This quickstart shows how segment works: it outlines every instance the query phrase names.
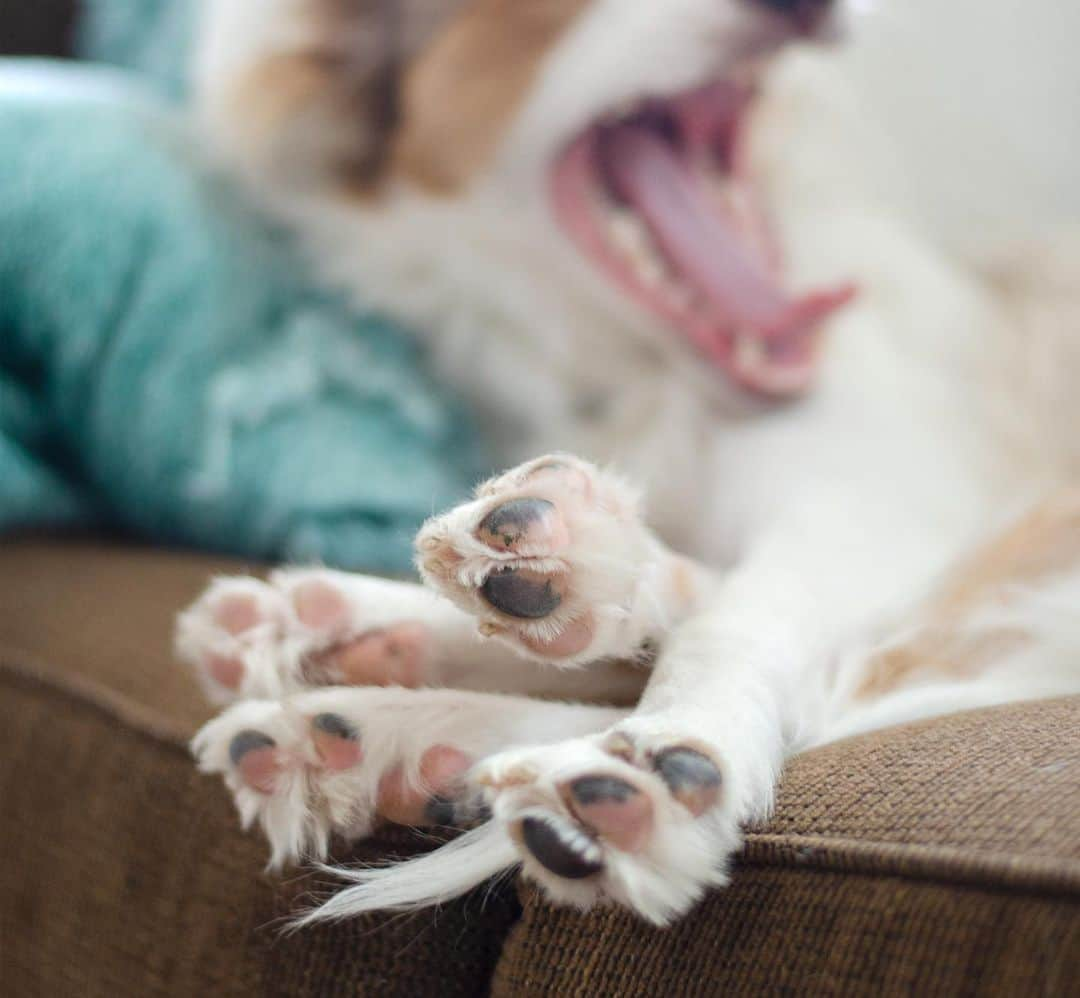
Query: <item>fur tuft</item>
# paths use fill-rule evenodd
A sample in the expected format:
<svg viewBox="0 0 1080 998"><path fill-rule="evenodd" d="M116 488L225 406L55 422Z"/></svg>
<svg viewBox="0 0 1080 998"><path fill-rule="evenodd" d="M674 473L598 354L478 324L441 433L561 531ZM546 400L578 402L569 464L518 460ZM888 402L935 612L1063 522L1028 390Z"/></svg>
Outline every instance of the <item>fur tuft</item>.
<svg viewBox="0 0 1080 998"><path fill-rule="evenodd" d="M297 919L293 927L301 928L317 922L336 921L372 912L389 910L406 911L449 902L517 864L519 859L513 845L503 829L491 822L468 832L433 852L402 863L354 869L324 866L325 871L352 884L325 903Z"/></svg>

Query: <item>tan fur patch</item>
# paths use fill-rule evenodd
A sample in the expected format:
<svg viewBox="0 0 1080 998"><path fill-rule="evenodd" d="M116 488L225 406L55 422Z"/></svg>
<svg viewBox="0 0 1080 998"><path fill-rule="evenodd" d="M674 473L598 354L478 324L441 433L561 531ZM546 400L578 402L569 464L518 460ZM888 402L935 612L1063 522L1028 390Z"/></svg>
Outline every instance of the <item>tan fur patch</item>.
<svg viewBox="0 0 1080 998"><path fill-rule="evenodd" d="M533 82L544 58L590 0L474 0L407 71L403 95L402 125L395 142L392 169L434 192L447 193L460 189L490 158L500 138Z"/></svg>
<svg viewBox="0 0 1080 998"><path fill-rule="evenodd" d="M368 196L392 173L437 193L458 191L487 161L532 83L544 57L589 0L304 0L291 23L282 26L282 37L297 40L268 53L235 82L229 98L235 139L268 175L292 186L334 185Z"/></svg>
<svg viewBox="0 0 1080 998"><path fill-rule="evenodd" d="M977 611L1007 604L1013 589L1036 585L1068 570L1080 567L1080 488L1070 488L1045 501L1009 529L971 555L951 575L923 612L924 623L913 636L880 652L867 663L867 671L854 696L867 700L897 689L915 677L932 673L962 677L977 673L980 668L1028 642L1029 636L1017 630L972 634L967 626Z"/></svg>
<svg viewBox="0 0 1080 998"><path fill-rule="evenodd" d="M289 40L269 50L234 82L228 97L233 141L263 174L290 187L306 187L328 184L363 188L373 183L385 167L389 133L394 120L392 54L385 18L374 16L361 0L307 0L288 13L289 20L276 26L271 36Z"/></svg>

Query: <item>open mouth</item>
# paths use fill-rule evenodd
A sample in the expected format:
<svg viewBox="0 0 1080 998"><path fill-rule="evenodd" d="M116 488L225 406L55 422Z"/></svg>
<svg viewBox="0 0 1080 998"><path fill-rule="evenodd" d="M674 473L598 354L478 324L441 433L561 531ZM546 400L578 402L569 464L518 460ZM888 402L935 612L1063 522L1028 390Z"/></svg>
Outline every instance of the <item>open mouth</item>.
<svg viewBox="0 0 1080 998"><path fill-rule="evenodd" d="M745 389L775 399L800 394L811 384L817 365L823 321L852 298L855 289L847 286L793 296L783 287L783 261L764 206L746 167L745 139L756 93L753 78L723 79L672 98L643 100L624 113L606 116L577 137L560 156L553 167L552 192L557 218L585 255L617 286L688 339L702 356Z"/></svg>

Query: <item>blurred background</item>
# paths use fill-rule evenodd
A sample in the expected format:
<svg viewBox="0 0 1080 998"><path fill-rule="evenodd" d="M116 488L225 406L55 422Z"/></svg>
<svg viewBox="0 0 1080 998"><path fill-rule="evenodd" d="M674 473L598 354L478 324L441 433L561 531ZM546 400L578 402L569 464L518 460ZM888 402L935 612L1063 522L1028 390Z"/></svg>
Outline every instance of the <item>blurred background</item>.
<svg viewBox="0 0 1080 998"><path fill-rule="evenodd" d="M380 316L364 314L314 283L286 233L276 230L209 161L183 117L185 76L196 5L192 0L4 0L0 5L0 52L24 57L0 59L0 515L0 533L29 527L116 532L260 559L302 561L394 572L410 571L412 535L424 518L454 502L489 468L463 407L429 379L409 332Z"/></svg>
<svg viewBox="0 0 1080 998"><path fill-rule="evenodd" d="M38 57L0 61L0 324L0 531L32 526L106 529L257 558L315 560L342 566L408 571L411 535L425 515L458 499L490 464L462 406L428 378L406 329L338 302L307 279L286 235L273 229L226 180L208 172L181 115L196 0L0 0L0 55ZM1080 5L1070 0L851 0L849 42L838 51L870 113L884 125L895 196L909 201L912 214L950 253L980 263L1080 217L1080 63L1073 48L1080 35Z"/></svg>
<svg viewBox="0 0 1080 998"><path fill-rule="evenodd" d="M861 97L893 138L893 158L911 193L913 210L946 247L978 261L996 245L1043 235L1048 227L1080 222L1080 65L1075 50L1080 34L1080 5L1070 0L854 0L851 42L840 54L858 84Z"/></svg>

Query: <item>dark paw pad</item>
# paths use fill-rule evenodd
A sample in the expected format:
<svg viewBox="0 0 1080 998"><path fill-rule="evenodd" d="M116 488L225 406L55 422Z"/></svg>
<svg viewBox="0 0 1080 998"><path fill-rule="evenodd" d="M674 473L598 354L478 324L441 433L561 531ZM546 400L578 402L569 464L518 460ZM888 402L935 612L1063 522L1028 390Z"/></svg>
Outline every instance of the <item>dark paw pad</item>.
<svg viewBox="0 0 1080 998"><path fill-rule="evenodd" d="M512 617L528 619L542 619L556 610L562 602L562 594L557 591L555 579L531 571L506 568L492 573L484 582L481 591L488 603L496 609Z"/></svg>
<svg viewBox="0 0 1080 998"><path fill-rule="evenodd" d="M232 763L237 766L243 757L254 751L270 748L274 748L276 744L273 739L261 732L253 730L245 730L236 735L232 740L229 747L229 756Z"/></svg>
<svg viewBox="0 0 1080 998"><path fill-rule="evenodd" d="M525 845L536 860L553 874L568 879L582 879L597 873L604 868L599 848L585 834L568 828L557 828L546 820L534 817L525 817L522 822L522 837Z"/></svg>
<svg viewBox="0 0 1080 998"><path fill-rule="evenodd" d="M700 815L715 806L720 796L722 778L719 768L705 754L689 748L676 747L659 752L653 760L654 767L667 786L672 795L695 815Z"/></svg>
<svg viewBox="0 0 1080 998"><path fill-rule="evenodd" d="M480 541L497 550L512 550L522 544L551 543L560 525L557 511L553 503L543 499L524 497L511 500L497 507L485 516L478 526L476 536Z"/></svg>
<svg viewBox="0 0 1080 998"><path fill-rule="evenodd" d="M621 804L640 794L639 790L631 784L618 778L605 776L583 777L573 781L570 785L571 792L578 804L585 806L615 802Z"/></svg>
<svg viewBox="0 0 1080 998"><path fill-rule="evenodd" d="M337 771L347 769L359 763L362 758L362 751L359 743L360 735L356 728L344 718L339 715L331 713L321 713L312 719L312 740L319 757L328 770Z"/></svg>
<svg viewBox="0 0 1080 998"><path fill-rule="evenodd" d="M342 739L354 741L359 740L359 734L353 725L339 715L328 713L323 713L314 717L312 724L319 731L325 734Z"/></svg>
<svg viewBox="0 0 1080 998"><path fill-rule="evenodd" d="M586 826L615 847L625 851L638 851L646 845L652 829L652 804L650 798L629 782L612 776L587 776L572 781L569 785L570 807L576 817Z"/></svg>
<svg viewBox="0 0 1080 998"><path fill-rule="evenodd" d="M272 793L278 769L275 741L263 732L248 729L240 732L234 736L229 745L229 757L244 783L250 788L266 794Z"/></svg>
<svg viewBox="0 0 1080 998"><path fill-rule="evenodd" d="M430 826L455 827L459 824L458 809L454 801L442 796L433 796L424 807L424 824Z"/></svg>

